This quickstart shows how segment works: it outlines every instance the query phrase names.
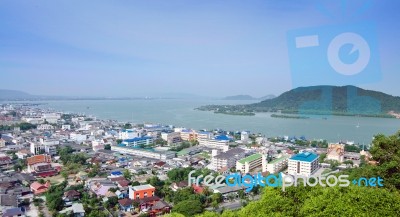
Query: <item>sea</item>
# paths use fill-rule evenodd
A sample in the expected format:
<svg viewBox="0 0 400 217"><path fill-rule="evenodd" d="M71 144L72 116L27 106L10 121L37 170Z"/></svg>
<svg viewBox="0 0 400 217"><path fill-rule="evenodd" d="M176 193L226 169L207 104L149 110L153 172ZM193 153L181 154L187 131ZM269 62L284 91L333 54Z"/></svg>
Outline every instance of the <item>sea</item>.
<svg viewBox="0 0 400 217"><path fill-rule="evenodd" d="M215 114L212 112L195 110L198 106L213 104L244 104L253 103L257 101L248 101L197 99L136 99L132 100L66 100L40 101L42 108L50 108L59 111L77 113L95 116L100 119L109 119L123 122L163 124L200 130L203 129L209 130L216 129L220 129L232 131L241 131L245 130L255 133L259 133L267 137L276 137L280 136L299 137L303 136L307 139L312 140L325 139L330 142L353 142L356 144L370 144L376 134L380 134L391 135L400 129L400 119L345 116L314 117L309 119L293 119L275 118L271 117L271 113L258 113L254 116L240 116L221 114Z"/></svg>

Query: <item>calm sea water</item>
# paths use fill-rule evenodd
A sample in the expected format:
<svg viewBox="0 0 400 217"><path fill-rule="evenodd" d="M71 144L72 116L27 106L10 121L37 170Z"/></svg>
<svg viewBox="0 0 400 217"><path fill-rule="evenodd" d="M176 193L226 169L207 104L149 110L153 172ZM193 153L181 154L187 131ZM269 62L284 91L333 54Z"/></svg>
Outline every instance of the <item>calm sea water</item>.
<svg viewBox="0 0 400 217"><path fill-rule="evenodd" d="M388 134L392 134L400 129L400 119L377 118L333 116L325 120L321 118L305 119L288 119L274 118L270 117L270 113L260 113L253 116L234 116L194 110L198 106L210 104L236 104L253 103L249 101L204 100L151 99L153 100L77 100L55 101L45 101L46 105L42 105L42 107L52 108L60 111L82 113L95 116L101 119L111 119L121 121L128 121L136 123L159 123L196 129L215 129L217 128L227 130L249 130L256 133L261 133L267 136L304 136L308 139L326 139L331 142L346 141L353 141L357 143L370 143L374 135L379 133Z"/></svg>

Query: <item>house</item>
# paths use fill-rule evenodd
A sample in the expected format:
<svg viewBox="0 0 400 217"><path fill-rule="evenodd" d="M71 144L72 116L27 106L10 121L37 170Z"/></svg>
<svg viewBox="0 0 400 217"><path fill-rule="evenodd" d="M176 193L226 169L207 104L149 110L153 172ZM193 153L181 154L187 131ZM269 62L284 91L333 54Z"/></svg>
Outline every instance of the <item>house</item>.
<svg viewBox="0 0 400 217"><path fill-rule="evenodd" d="M16 156L20 159L24 159L27 158L30 153L30 151L26 149L21 149L23 150L18 150L20 151L16 152Z"/></svg>
<svg viewBox="0 0 400 217"><path fill-rule="evenodd" d="M167 162L160 161L154 164L154 168L162 168L166 163Z"/></svg>
<svg viewBox="0 0 400 217"><path fill-rule="evenodd" d="M186 181L183 181L179 182L175 182L170 185L170 188L174 191L176 191L182 188L188 187L188 182Z"/></svg>
<svg viewBox="0 0 400 217"><path fill-rule="evenodd" d="M0 156L0 166L6 166L12 163L12 159L8 156Z"/></svg>
<svg viewBox="0 0 400 217"><path fill-rule="evenodd" d="M59 212L62 214L72 213L74 217L84 217L85 215L85 211L83 206L82 203L75 203L73 204L72 205L72 206L61 211Z"/></svg>
<svg viewBox="0 0 400 217"><path fill-rule="evenodd" d="M76 200L80 198L80 193L78 191L74 190L72 190L64 192L64 195L63 200L66 201L72 201Z"/></svg>
<svg viewBox="0 0 400 217"><path fill-rule="evenodd" d="M111 178L118 177L124 176L122 175L124 174L120 171L112 171L111 174Z"/></svg>
<svg viewBox="0 0 400 217"><path fill-rule="evenodd" d="M134 208L133 205L133 200L132 200L128 198L126 198L118 200L119 205L120 209L126 212L129 211Z"/></svg>
<svg viewBox="0 0 400 217"><path fill-rule="evenodd" d="M156 196L151 196L153 197L146 197L141 199L137 199L133 200L136 201L139 205L139 210L145 212L149 211L156 203L156 202L160 201L160 198Z"/></svg>
<svg viewBox="0 0 400 217"><path fill-rule="evenodd" d="M9 208L13 208L18 206L18 202L17 197L16 195L2 194L0 194L0 210L3 210Z"/></svg>
<svg viewBox="0 0 400 217"><path fill-rule="evenodd" d="M140 199L154 196L155 191L155 187L149 184L145 184L147 185L134 186L130 186L129 189L129 198L132 199Z"/></svg>
<svg viewBox="0 0 400 217"><path fill-rule="evenodd" d="M31 191L36 195L37 195L47 192L48 188L50 188L51 185L49 181L48 180L45 184L41 184L38 182L33 182L30 186Z"/></svg>
<svg viewBox="0 0 400 217"><path fill-rule="evenodd" d="M3 215L1 216L5 217L9 217L22 216L24 215L24 212L20 209L22 208L12 208L4 210Z"/></svg>
<svg viewBox="0 0 400 217"><path fill-rule="evenodd" d="M150 212L150 216L158 216L163 215L171 212L171 206L169 204L162 200L159 200L152 206Z"/></svg>
<svg viewBox="0 0 400 217"><path fill-rule="evenodd" d="M127 195L125 191L125 193L119 190L118 189L115 193L115 195L119 198L117 199L121 199L125 198L126 194Z"/></svg>
<svg viewBox="0 0 400 217"><path fill-rule="evenodd" d="M126 180L122 180L117 182L117 186L120 188L127 188L129 186L130 182Z"/></svg>

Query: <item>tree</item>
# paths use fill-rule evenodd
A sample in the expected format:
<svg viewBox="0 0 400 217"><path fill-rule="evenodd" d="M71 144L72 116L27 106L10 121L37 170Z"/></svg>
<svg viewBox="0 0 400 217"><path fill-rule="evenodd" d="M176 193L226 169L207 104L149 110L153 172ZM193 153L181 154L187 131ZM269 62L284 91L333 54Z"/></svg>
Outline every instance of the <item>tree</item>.
<svg viewBox="0 0 400 217"><path fill-rule="evenodd" d="M319 158L319 162L322 163L324 162L327 156L327 154L325 153L321 153L323 154L320 154Z"/></svg>
<svg viewBox="0 0 400 217"><path fill-rule="evenodd" d="M131 180L132 176L131 172L127 169L126 168L123 172L123 175L125 179L130 180Z"/></svg>
<svg viewBox="0 0 400 217"><path fill-rule="evenodd" d="M193 216L195 215L203 212L203 208L201 203L199 202L201 201L193 200L186 200L188 201L183 201L179 203L178 203L173 207L172 212L174 212L182 214L186 216Z"/></svg>
<svg viewBox="0 0 400 217"><path fill-rule="evenodd" d="M106 144L104 147L105 150L111 150L111 145L110 144Z"/></svg>

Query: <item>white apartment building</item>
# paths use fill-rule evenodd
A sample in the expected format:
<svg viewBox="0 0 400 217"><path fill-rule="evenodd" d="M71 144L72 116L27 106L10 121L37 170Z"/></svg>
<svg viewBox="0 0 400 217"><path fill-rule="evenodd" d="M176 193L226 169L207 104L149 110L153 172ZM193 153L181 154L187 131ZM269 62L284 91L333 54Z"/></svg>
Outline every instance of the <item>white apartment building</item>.
<svg viewBox="0 0 400 217"><path fill-rule="evenodd" d="M199 145L201 145L210 148L216 149L220 149L224 150L228 148L230 143L230 138L225 135L220 135L211 139L207 138L200 138L198 139Z"/></svg>
<svg viewBox="0 0 400 217"><path fill-rule="evenodd" d="M284 155L280 157L269 162L267 162L266 156L263 156L263 170L261 171L265 172L267 171L272 174L277 173L287 168L288 164L289 155Z"/></svg>
<svg viewBox="0 0 400 217"><path fill-rule="evenodd" d="M34 124L40 124L44 122L43 118L40 116L29 116L24 118L23 119L23 120L29 123Z"/></svg>
<svg viewBox="0 0 400 217"><path fill-rule="evenodd" d="M141 137L142 135L142 133L133 129L124 129L120 131L118 135L118 138L123 140L136 138L137 137Z"/></svg>
<svg viewBox="0 0 400 217"><path fill-rule="evenodd" d="M62 125L61 129L64 130L71 130L71 125Z"/></svg>
<svg viewBox="0 0 400 217"><path fill-rule="evenodd" d="M45 113L43 114L42 115L42 119L43 119L49 123L57 123L59 119L60 121L61 117L61 114L57 113Z"/></svg>
<svg viewBox="0 0 400 217"><path fill-rule="evenodd" d="M318 168L319 166L319 161L318 163L319 156L313 153L309 152L305 152L298 154L291 157L288 161L288 173L291 175L298 175L309 176L313 174Z"/></svg>
<svg viewBox="0 0 400 217"><path fill-rule="evenodd" d="M236 166L236 161L245 157L245 152L244 150L239 148L235 148L219 154L215 156L211 159L211 163L214 170L219 170L224 167L231 168Z"/></svg>
<svg viewBox="0 0 400 217"><path fill-rule="evenodd" d="M70 139L79 143L81 143L87 140L87 138L88 138L86 134L82 134L73 132L73 133L70 134Z"/></svg>
<svg viewBox="0 0 400 217"><path fill-rule="evenodd" d="M30 150L33 155L37 155L46 153L52 156L54 156L57 154L57 150L56 149L58 145L59 144L51 143L38 143L30 142Z"/></svg>
<svg viewBox="0 0 400 217"><path fill-rule="evenodd" d="M242 159L241 159L236 162L236 170L239 171L244 174L255 170L259 168L261 169L262 167L262 161L263 157L261 154L257 153Z"/></svg>
<svg viewBox="0 0 400 217"><path fill-rule="evenodd" d="M49 124L42 124L38 126L37 129L40 130L53 130L54 128L55 127Z"/></svg>

